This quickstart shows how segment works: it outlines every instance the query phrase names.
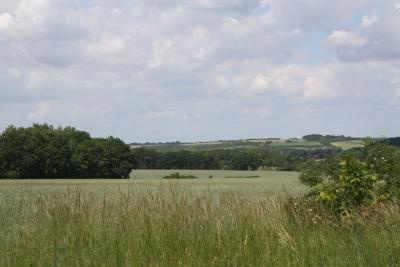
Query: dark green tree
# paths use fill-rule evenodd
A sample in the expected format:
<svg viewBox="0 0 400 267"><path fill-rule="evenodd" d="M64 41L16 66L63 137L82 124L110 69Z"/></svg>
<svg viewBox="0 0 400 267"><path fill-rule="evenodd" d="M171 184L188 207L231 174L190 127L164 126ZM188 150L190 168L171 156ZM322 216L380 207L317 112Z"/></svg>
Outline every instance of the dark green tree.
<svg viewBox="0 0 400 267"><path fill-rule="evenodd" d="M26 128L10 126L0 135L0 177L5 178L81 178L85 177L96 178L128 178L133 166L132 155L129 146L119 139L113 137L92 139L88 133L80 131L70 127L56 129L46 124L34 124L32 127Z"/></svg>

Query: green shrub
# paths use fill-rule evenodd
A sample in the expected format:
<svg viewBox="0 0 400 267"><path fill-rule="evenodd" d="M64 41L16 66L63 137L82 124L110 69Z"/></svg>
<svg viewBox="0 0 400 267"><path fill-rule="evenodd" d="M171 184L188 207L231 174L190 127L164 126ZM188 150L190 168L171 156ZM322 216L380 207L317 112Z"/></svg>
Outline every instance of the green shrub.
<svg viewBox="0 0 400 267"><path fill-rule="evenodd" d="M300 182L306 185L311 186L317 185L323 181L324 175L322 164L318 161L312 160L305 162L301 167L301 172L299 178Z"/></svg>
<svg viewBox="0 0 400 267"><path fill-rule="evenodd" d="M374 186L377 180L376 176L369 174L366 170L366 164L358 160L353 156L347 156L341 163L341 170L338 181L331 179L327 179L313 186L309 195L311 197L317 202L321 203L339 213L353 208L371 204L375 201Z"/></svg>
<svg viewBox="0 0 400 267"><path fill-rule="evenodd" d="M381 142L369 142L368 147L367 145L368 150L366 160L367 167L369 172L377 175L379 180L385 181L386 189L391 196L396 198L400 198L400 153L398 149Z"/></svg>
<svg viewBox="0 0 400 267"><path fill-rule="evenodd" d="M338 181L339 179L340 174L341 170L340 164L342 160L339 156L335 155L331 155L327 157L323 163L322 168L323 166L323 171L327 176L329 180Z"/></svg>
<svg viewBox="0 0 400 267"><path fill-rule="evenodd" d="M314 186L318 184L323 182L323 179L322 172L321 172L317 170L309 169L311 170L305 170L300 174L299 179L303 184L311 186Z"/></svg>
<svg viewBox="0 0 400 267"><path fill-rule="evenodd" d="M382 201L388 201L399 198L400 194L400 156L397 149L380 142L367 142L365 149L365 157L361 158L357 158L355 154L347 153L342 155L341 158L331 158L320 165L314 163L306 165L299 178L302 183L311 186L311 190L307 197L337 213L342 213L355 208L370 206Z"/></svg>

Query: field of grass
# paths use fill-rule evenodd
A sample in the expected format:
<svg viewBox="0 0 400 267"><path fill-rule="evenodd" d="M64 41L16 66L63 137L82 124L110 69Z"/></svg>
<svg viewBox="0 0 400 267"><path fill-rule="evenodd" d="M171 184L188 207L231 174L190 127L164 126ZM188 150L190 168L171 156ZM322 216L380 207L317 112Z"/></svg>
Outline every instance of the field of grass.
<svg viewBox="0 0 400 267"><path fill-rule="evenodd" d="M101 194L105 191L110 192L128 191L149 192L168 190L172 188L177 191L194 193L201 192L232 192L236 193L243 192L261 192L266 195L273 196L285 194L300 195L306 192L306 187L298 182L298 172L264 171L247 171L193 170L134 170L131 175L131 179L64 179L48 180L44 179L26 180L0 180L0 192L7 190L29 194L37 194L51 192L60 192L78 189L84 193ZM165 176L178 171L181 175L194 175L200 179L161 179ZM251 176L259 176L255 178L225 178L228 177L249 177Z"/></svg>
<svg viewBox="0 0 400 267"><path fill-rule="evenodd" d="M359 139L361 140L354 140L344 141L336 142L332 142L331 145L342 148L344 150L348 150L354 148L364 147L364 144L365 146L364 140Z"/></svg>
<svg viewBox="0 0 400 267"><path fill-rule="evenodd" d="M142 187L154 188L162 186L176 185L178 190L191 191L199 191L203 190L212 191L227 191L231 192L256 191L264 192L268 195L273 195L287 193L299 195L305 192L306 188L298 182L298 172L264 171L236 171L214 170L135 170L132 174L129 183ZM172 179L164 180L162 177L178 171L181 175L194 175L200 179L190 179L176 180ZM259 176L255 178L239 178L242 177L250 177L252 176Z"/></svg>
<svg viewBox="0 0 400 267"><path fill-rule="evenodd" d="M306 191L297 183L297 173L271 172L257 172L258 178L223 178L227 176L251 176L255 172L230 172L216 171L208 172L181 171L198 175L201 179L181 180L161 180L160 176L172 171L135 171L131 180L0 180L0 266L398 266L400 259L400 207L395 205L380 209L378 213L367 218L361 216L339 221L332 220L297 202L288 201L289 194L297 194ZM208 175L216 176L209 180Z"/></svg>

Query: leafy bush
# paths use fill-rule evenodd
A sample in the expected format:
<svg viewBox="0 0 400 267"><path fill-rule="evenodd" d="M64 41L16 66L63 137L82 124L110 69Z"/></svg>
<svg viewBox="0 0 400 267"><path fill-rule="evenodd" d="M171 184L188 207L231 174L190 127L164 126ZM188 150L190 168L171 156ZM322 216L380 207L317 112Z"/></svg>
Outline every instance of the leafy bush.
<svg viewBox="0 0 400 267"><path fill-rule="evenodd" d="M368 141L366 148L366 159L358 159L354 154L347 153L342 155L341 159L335 158L331 158L321 165L313 164L309 164L303 171L300 176L300 181L312 187L307 197L312 198L315 202L320 203L337 213L342 213L351 209L364 206L370 206L380 201L387 201L399 197L400 187L400 158L398 150L380 142L372 142Z"/></svg>
<svg viewBox="0 0 400 267"><path fill-rule="evenodd" d="M367 155L366 160L367 167L369 172L376 174L379 180L385 181L386 189L391 196L396 198L400 198L400 153L398 149L381 142L369 142L368 147L368 151Z"/></svg>
<svg viewBox="0 0 400 267"><path fill-rule="evenodd" d="M306 185L313 186L314 186L322 182L323 182L323 178L320 172L319 172L315 170L305 170L300 174L299 178L300 182L301 182Z"/></svg>
<svg viewBox="0 0 400 267"><path fill-rule="evenodd" d="M301 172L299 178L300 182L307 185L312 186L316 185L322 182L323 180L323 169L320 163L316 161L312 160L305 163L301 168Z"/></svg>

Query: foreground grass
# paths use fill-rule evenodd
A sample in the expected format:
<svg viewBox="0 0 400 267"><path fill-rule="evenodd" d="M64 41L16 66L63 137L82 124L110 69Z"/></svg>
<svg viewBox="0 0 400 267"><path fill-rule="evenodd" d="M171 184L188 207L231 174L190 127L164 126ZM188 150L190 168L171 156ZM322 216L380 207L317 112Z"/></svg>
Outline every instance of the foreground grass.
<svg viewBox="0 0 400 267"><path fill-rule="evenodd" d="M213 191L181 191L171 186L149 191L126 189L110 190L105 186L103 191L93 191L67 187L54 191L45 190L41 191L17 190L12 187L4 186L0 191L0 266L392 266L400 264L400 208L395 205L381 209L368 216L356 216L351 219L338 221L326 219L322 214L318 215L312 210L294 202L290 204L282 197L270 197L260 191L217 192Z"/></svg>

